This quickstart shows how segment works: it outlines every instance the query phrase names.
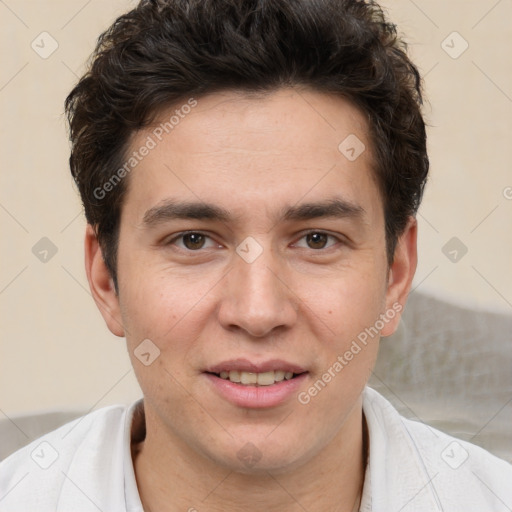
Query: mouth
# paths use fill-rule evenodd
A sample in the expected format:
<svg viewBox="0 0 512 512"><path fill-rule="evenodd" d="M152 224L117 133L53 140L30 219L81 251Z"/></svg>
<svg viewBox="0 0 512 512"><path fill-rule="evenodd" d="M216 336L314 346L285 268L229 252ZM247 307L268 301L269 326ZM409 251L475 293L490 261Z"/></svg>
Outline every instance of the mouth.
<svg viewBox="0 0 512 512"><path fill-rule="evenodd" d="M206 368L203 372L212 389L219 396L238 407L249 408L264 408L275 407L290 401L293 397L305 383L309 372L304 368L298 365L281 360L272 360L260 363L255 363L245 359L234 359Z"/></svg>

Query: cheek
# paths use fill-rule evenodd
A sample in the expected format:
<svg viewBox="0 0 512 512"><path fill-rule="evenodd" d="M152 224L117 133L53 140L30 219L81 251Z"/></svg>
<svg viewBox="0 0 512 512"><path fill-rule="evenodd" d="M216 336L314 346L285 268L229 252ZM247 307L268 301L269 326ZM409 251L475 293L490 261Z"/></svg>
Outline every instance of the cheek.
<svg viewBox="0 0 512 512"><path fill-rule="evenodd" d="M306 390L301 403L305 404L311 402L309 406L316 411L319 418L327 421L326 415L336 416L337 420L331 418L334 422L343 420L346 403L352 403L363 389L375 364L379 345L380 329L375 329L381 313L385 297L383 281L384 276L374 271L366 272L347 272L335 282L331 281L314 293L310 291L305 302L308 306L304 311L311 320L310 325L314 325L314 335L320 343L316 352L315 373L311 387Z"/></svg>
<svg viewBox="0 0 512 512"><path fill-rule="evenodd" d="M330 432L334 433L343 423L348 416L347 404L354 404L369 379L377 357L381 329L376 329L376 324L380 317L385 295L381 277L377 275L359 274L351 278L340 279L337 284L331 282L323 294L311 294L308 298L309 318L316 318L317 331L315 335L320 342L318 348L314 374L307 388L298 397L299 403L305 407L313 421L320 426L331 425Z"/></svg>
<svg viewBox="0 0 512 512"><path fill-rule="evenodd" d="M370 326L374 325L382 311L385 300L384 276L374 270L366 272L345 271L339 275L322 281L308 282L303 282L301 298L304 309L304 314L316 319L316 325L337 344L341 348L346 341L356 336Z"/></svg>
<svg viewBox="0 0 512 512"><path fill-rule="evenodd" d="M181 275L147 265L139 265L133 264L126 268L126 275L131 277L124 287L120 287L120 303L124 321L131 336L143 336L164 342L164 339L173 339L177 334L185 329L188 338L194 338L195 331L200 325L199 319L203 314L205 300L212 289L215 281L213 277L209 279L193 280L188 276Z"/></svg>

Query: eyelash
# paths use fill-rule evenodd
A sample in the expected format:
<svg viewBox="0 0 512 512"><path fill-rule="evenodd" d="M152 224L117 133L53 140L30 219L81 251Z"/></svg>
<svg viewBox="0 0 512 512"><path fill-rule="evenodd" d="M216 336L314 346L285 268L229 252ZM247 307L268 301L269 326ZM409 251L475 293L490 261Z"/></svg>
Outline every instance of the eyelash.
<svg viewBox="0 0 512 512"><path fill-rule="evenodd" d="M165 245L173 245L177 240L182 239L185 235L196 234L201 235L211 240L212 240L212 237L205 233L200 231L187 231L178 234L168 241ZM301 236L299 240L301 240L311 234L317 234L326 235L328 238L336 240L336 242L343 244L343 240L327 232L320 230L313 230L308 231ZM193 250L185 248L178 247L179 250L184 251L190 253L198 253L205 249L203 248ZM324 248L318 249L310 249L311 251L315 252L319 252L326 251L330 249L337 244L331 244L333 245ZM307 247L301 247L304 249L308 249Z"/></svg>

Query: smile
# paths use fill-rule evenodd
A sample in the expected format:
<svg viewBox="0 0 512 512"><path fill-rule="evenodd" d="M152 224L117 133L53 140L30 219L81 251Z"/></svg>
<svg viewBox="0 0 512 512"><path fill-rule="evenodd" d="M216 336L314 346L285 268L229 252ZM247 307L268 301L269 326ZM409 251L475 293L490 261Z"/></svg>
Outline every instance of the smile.
<svg viewBox="0 0 512 512"><path fill-rule="evenodd" d="M269 386L281 381L293 379L292 378L297 375L288 371L282 370L268 371L259 373L244 371L230 370L232 371L223 371L217 374L221 379L229 380L231 382L249 386Z"/></svg>

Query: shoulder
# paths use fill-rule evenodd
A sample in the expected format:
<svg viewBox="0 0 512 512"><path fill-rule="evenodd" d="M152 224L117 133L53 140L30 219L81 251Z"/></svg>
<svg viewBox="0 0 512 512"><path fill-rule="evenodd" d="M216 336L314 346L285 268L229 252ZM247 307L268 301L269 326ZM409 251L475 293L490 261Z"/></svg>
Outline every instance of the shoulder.
<svg viewBox="0 0 512 512"><path fill-rule="evenodd" d="M405 494L405 489L410 488L411 510L425 510L413 505L415 501L431 502L438 510L467 512L484 510L503 511L512 509L512 465L478 446L456 438L420 422L404 418L396 410L385 398L370 388L366 388L364 395L363 406L368 425L370 437L370 462L373 450L379 460L373 462L379 479L378 471L394 475L396 481L390 482L391 487L396 485L398 494L402 493L403 504L408 498ZM386 445L378 447L378 443Z"/></svg>
<svg viewBox="0 0 512 512"><path fill-rule="evenodd" d="M439 493L444 496L447 502L452 497L456 499L466 498L470 494L475 500L477 496L485 503L493 503L497 508L491 510L509 510L512 505L512 465L506 461L499 458L479 446L452 436L417 421L401 418L402 423L407 431L412 444L431 475L437 475L433 481Z"/></svg>
<svg viewBox="0 0 512 512"><path fill-rule="evenodd" d="M122 445L124 422L127 406L116 405L100 409L74 420L39 438L9 456L0 463L0 511L33 510L56 510L63 487L78 473L84 475L85 480L96 471L100 474L111 461L113 453Z"/></svg>

